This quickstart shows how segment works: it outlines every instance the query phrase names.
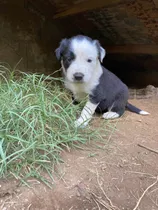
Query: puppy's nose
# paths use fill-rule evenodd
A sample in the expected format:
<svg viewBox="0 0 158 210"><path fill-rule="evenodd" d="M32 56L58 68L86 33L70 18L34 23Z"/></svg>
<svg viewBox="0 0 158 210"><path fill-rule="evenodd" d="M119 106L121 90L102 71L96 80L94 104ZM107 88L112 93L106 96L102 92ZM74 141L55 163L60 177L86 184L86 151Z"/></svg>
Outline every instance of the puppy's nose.
<svg viewBox="0 0 158 210"><path fill-rule="evenodd" d="M74 74L74 79L77 81L81 81L83 79L84 75L85 74L81 73L78 72Z"/></svg>

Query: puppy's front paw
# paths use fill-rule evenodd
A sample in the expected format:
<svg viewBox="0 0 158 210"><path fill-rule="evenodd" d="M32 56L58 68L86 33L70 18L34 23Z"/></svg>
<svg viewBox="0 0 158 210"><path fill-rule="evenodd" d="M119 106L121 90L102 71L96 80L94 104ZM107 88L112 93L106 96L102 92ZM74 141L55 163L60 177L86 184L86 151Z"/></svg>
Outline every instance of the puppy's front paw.
<svg viewBox="0 0 158 210"><path fill-rule="evenodd" d="M83 120L84 119L80 118L74 122L75 127L77 128L78 127L83 128L87 126L88 124L88 122Z"/></svg>

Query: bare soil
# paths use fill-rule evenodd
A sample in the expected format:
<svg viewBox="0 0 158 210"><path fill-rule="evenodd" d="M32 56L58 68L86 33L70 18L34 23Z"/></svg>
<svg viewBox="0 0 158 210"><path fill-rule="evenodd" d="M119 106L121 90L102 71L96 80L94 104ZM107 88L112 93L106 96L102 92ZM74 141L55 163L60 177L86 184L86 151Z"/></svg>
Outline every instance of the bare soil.
<svg viewBox="0 0 158 210"><path fill-rule="evenodd" d="M98 143L98 147L90 143L81 149L74 149L62 153L62 156L64 163L59 164L57 168L60 175L55 178L52 190L38 180L30 179L28 181L31 187L21 186L17 180L0 180L0 210L76 210L93 210L97 209L114 210L137 210L158 210L158 184L156 183L150 188L146 190L149 186L155 182L158 175L158 104L158 100L150 99L142 99L140 100L131 100L132 103L145 110L151 113L149 116L142 116L126 111L125 115L119 119L117 126L117 130L108 141L108 144ZM95 118L93 123L94 129L103 119ZM141 145L152 149L155 151L150 151L145 148L139 146ZM134 208L138 202L138 208ZM111 122L115 123L116 121Z"/></svg>

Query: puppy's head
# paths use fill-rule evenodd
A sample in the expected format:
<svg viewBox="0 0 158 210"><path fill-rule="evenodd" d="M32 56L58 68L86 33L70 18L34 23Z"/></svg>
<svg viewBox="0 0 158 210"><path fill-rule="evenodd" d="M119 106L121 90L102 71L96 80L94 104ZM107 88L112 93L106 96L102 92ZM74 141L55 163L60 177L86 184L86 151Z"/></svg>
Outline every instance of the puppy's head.
<svg viewBox="0 0 158 210"><path fill-rule="evenodd" d="M83 83L89 82L91 78L97 70L100 64L105 56L106 52L105 51L101 46L98 40L93 40L90 38L85 36L79 35L68 39L63 39L61 42L59 47L55 51L57 59L61 61L62 68L65 76L70 82Z"/></svg>

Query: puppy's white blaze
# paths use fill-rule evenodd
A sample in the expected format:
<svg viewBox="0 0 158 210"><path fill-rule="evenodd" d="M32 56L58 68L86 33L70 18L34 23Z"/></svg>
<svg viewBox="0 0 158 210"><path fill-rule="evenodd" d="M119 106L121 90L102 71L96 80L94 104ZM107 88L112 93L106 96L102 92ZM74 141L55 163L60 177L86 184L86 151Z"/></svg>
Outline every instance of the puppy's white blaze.
<svg viewBox="0 0 158 210"><path fill-rule="evenodd" d="M98 54L98 52L96 46L91 43L85 39L81 40L76 40L75 38L72 42L72 48L75 54L81 58L87 58L87 55L93 58L97 58Z"/></svg>
<svg viewBox="0 0 158 210"><path fill-rule="evenodd" d="M145 111L142 110L138 113L141 115L148 115L151 114Z"/></svg>
<svg viewBox="0 0 158 210"><path fill-rule="evenodd" d="M89 101L88 101L84 107L78 120L75 121L75 126L78 127L82 125L82 127L86 126L91 119L94 113L96 108L98 105L99 104L94 104Z"/></svg>
<svg viewBox="0 0 158 210"><path fill-rule="evenodd" d="M110 111L105 113L104 113L102 117L105 119L114 119L119 117L119 114L115 112Z"/></svg>

